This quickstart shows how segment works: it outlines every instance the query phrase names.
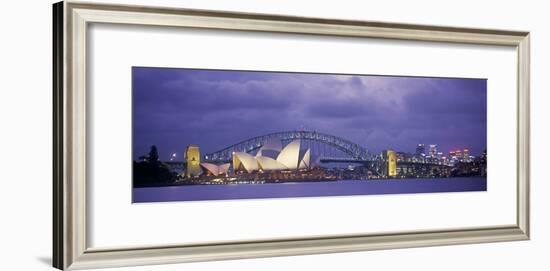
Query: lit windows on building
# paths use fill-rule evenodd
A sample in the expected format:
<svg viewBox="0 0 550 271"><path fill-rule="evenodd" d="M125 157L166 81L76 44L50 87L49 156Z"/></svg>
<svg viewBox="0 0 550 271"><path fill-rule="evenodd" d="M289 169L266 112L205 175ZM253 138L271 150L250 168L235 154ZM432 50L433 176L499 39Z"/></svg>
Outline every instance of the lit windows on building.
<svg viewBox="0 0 550 271"><path fill-rule="evenodd" d="M425 155L425 144L418 144L416 148L416 150L415 155L419 157Z"/></svg>
<svg viewBox="0 0 550 271"><path fill-rule="evenodd" d="M437 145L435 144L431 144L430 146L429 144L429 149L428 153L430 157L436 157L437 153Z"/></svg>
<svg viewBox="0 0 550 271"><path fill-rule="evenodd" d="M467 162L470 162L471 161L469 151L469 149L464 149L463 152L463 160Z"/></svg>

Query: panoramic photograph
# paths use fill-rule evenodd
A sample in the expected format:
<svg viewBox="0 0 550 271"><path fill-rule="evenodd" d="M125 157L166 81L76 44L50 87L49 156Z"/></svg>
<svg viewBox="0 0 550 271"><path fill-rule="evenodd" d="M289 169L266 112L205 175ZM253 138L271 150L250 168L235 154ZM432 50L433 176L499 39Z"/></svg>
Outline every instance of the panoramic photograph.
<svg viewBox="0 0 550 271"><path fill-rule="evenodd" d="M132 67L132 184L132 199L134 203L151 202L309 197L487 191L487 80L480 78L455 78L337 74L146 67Z"/></svg>

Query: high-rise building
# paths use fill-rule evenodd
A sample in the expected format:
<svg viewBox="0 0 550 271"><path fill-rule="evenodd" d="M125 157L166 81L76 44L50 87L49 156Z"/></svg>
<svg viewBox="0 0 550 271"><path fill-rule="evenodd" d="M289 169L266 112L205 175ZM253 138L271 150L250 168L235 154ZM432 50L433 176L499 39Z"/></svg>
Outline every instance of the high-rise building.
<svg viewBox="0 0 550 271"><path fill-rule="evenodd" d="M458 162L462 162L463 160L462 150L459 149L455 151L456 159Z"/></svg>
<svg viewBox="0 0 550 271"><path fill-rule="evenodd" d="M384 160L384 170L386 174L388 177L392 177L397 176L397 161L396 152L393 150L388 150L384 151L382 156Z"/></svg>
<svg viewBox="0 0 550 271"><path fill-rule="evenodd" d="M448 154L448 158L451 159L456 159L456 151L449 151Z"/></svg>
<svg viewBox="0 0 550 271"><path fill-rule="evenodd" d="M463 158L465 161L469 161L470 160L469 149L464 149L463 152Z"/></svg>
<svg viewBox="0 0 550 271"><path fill-rule="evenodd" d="M449 151L448 156L448 161L449 165L455 165L453 164L458 163L461 157L459 157L461 154L460 150L452 150L454 151Z"/></svg>
<svg viewBox="0 0 550 271"><path fill-rule="evenodd" d="M430 157L435 157L437 153L437 145L435 144L431 144L430 146L429 144L429 149L428 153Z"/></svg>
<svg viewBox="0 0 550 271"><path fill-rule="evenodd" d="M188 178L194 177L200 175L202 171L200 165L200 151L198 146L194 145L188 145L185 152L185 157L186 165L185 176Z"/></svg>
<svg viewBox="0 0 550 271"><path fill-rule="evenodd" d="M425 155L425 144L418 144L416 148L416 153L415 151L416 156L421 157L419 156Z"/></svg>
<svg viewBox="0 0 550 271"><path fill-rule="evenodd" d="M449 161L447 157L446 156L442 156L441 159L441 164L445 165L449 165Z"/></svg>

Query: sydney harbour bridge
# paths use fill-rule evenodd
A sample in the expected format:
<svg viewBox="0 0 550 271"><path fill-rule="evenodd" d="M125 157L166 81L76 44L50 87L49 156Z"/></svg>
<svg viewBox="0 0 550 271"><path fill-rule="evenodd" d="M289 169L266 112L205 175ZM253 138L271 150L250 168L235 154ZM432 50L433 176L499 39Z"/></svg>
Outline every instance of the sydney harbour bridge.
<svg viewBox="0 0 550 271"><path fill-rule="evenodd" d="M237 143L217 151L204 155L204 160L212 162L226 162L231 161L232 153L237 152L242 152L253 153L259 149L267 142L274 139L280 140L284 146L294 140L300 140L303 147L311 150L313 156L318 158L322 162L329 162L333 160L341 162L368 162L374 160L374 157L370 156L366 148L350 141L339 137L323 133L312 131L286 131L282 132L277 132L251 138Z"/></svg>
<svg viewBox="0 0 550 271"><path fill-rule="evenodd" d="M213 152L202 155L201 160L207 162L216 164L227 163L231 163L233 153L238 152L245 152L253 155L267 142L275 140L280 140L283 146L294 140L300 140L302 148L310 149L312 158L316 162L322 164L330 163L335 164L339 163L344 165L353 164L358 164L366 167L370 169L375 173L381 174L386 162L380 155L372 154L363 146L340 137L315 131L295 130L297 131L285 131L272 133L254 137L244 140ZM406 161L397 161L397 166L401 172L414 171L439 170L449 169L444 165ZM173 169L178 171L185 169L185 162L173 162L165 162Z"/></svg>

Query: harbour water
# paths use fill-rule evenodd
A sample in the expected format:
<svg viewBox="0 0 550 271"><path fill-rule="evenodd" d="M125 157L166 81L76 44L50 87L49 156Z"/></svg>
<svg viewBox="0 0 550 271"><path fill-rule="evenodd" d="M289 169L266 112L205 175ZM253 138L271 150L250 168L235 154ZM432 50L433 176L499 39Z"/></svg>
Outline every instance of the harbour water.
<svg viewBox="0 0 550 271"><path fill-rule="evenodd" d="M309 197L334 196L361 195L396 194L477 191L487 191L487 184L486 177L465 177L461 178L402 179L366 180L343 180L331 182L316 182L249 184L211 185L191 185L133 188L133 203L152 202L183 201L216 200L243 199L276 198Z"/></svg>

